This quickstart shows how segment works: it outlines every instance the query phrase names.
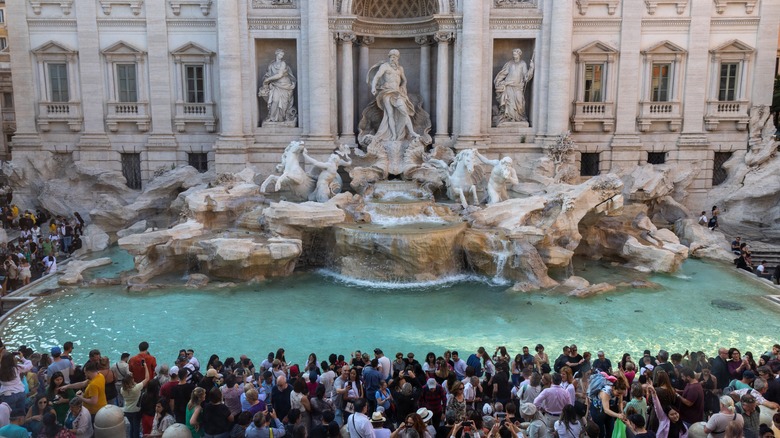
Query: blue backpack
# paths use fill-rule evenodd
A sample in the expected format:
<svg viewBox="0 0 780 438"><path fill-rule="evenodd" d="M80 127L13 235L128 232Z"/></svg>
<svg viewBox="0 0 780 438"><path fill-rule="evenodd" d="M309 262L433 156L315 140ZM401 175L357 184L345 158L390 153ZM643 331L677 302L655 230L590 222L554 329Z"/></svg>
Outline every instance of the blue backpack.
<svg viewBox="0 0 780 438"><path fill-rule="evenodd" d="M482 363L476 354L471 354L467 360L467 366L473 367L475 371L475 376L480 377L484 376L483 375Z"/></svg>

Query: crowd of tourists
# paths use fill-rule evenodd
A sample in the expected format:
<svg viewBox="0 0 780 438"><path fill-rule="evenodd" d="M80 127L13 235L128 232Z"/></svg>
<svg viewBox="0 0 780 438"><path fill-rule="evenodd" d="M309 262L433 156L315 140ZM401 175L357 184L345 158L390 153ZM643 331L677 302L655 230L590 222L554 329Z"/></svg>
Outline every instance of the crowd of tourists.
<svg viewBox="0 0 780 438"><path fill-rule="evenodd" d="M780 414L762 418L760 411L780 408L780 344L759 356L721 347L713 358L700 351L670 354L662 349L654 355L648 350L635 360L628 352L613 362L601 351L580 353L576 345L568 345L552 360L542 345L535 346L533 355L527 346L513 358L503 345L491 353L481 346L476 352L462 355L457 351L428 352L420 362L412 352L387 356L379 347L372 354L356 351L348 356L331 354L321 362L313 352L303 364L289 364L281 347L258 363L246 356L221 358L214 354L202 362L192 349L180 351L171 366L158 362L146 341L139 344L137 355L124 354L114 363L94 349L84 365L75 365L72 341L39 353L25 346L10 350L0 343L0 437L91 438L95 414L108 403L123 407L130 438L161 436L173 424L182 423L194 437L309 438L685 438L695 423L705 422L704 431L711 438L780 438Z"/></svg>
<svg viewBox="0 0 780 438"><path fill-rule="evenodd" d="M60 215L52 216L43 209L21 211L12 201L12 191L0 196L0 216L5 231L18 231L18 238L13 239L0 249L0 258L3 262L0 268L1 297L35 280L48 273L56 272L59 259L66 257L82 247L82 238L85 222L77 211L70 219Z"/></svg>

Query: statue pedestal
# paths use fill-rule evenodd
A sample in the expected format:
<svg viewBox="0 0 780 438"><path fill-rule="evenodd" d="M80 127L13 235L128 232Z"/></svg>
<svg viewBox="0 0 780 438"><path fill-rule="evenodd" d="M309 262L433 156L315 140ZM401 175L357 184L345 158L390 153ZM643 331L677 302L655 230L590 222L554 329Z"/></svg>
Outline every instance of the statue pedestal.
<svg viewBox="0 0 780 438"><path fill-rule="evenodd" d="M530 125L528 121L512 122L505 121L498 124L497 127L498 128L516 129L529 128Z"/></svg>

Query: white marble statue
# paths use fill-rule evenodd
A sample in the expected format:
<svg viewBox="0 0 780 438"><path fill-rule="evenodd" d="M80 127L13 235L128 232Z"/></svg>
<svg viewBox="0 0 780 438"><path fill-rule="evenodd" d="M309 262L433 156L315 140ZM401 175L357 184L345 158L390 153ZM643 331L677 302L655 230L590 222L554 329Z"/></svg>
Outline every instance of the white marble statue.
<svg viewBox="0 0 780 438"><path fill-rule="evenodd" d="M745 156L745 163L750 167L756 167L763 164L776 155L778 142L775 138L776 129L771 117L771 111L769 105L757 105L750 108L749 131L749 149Z"/></svg>
<svg viewBox="0 0 780 438"><path fill-rule="evenodd" d="M492 160L485 157L476 151L477 158L484 163L493 166L488 182L487 190L488 192L488 198L487 203L492 204L507 200L508 196L506 187L507 183L514 184L519 183L515 169L513 167L513 161L511 157L505 157L499 160Z"/></svg>
<svg viewBox="0 0 780 438"><path fill-rule="evenodd" d="M532 55L529 66L521 59L522 55L522 50L516 47L512 52L513 56L512 60L506 63L496 76L494 82L496 90L496 96L499 106L499 112L497 125L506 122L528 122L525 95L526 86L533 77L534 73L534 56Z"/></svg>
<svg viewBox="0 0 780 438"><path fill-rule="evenodd" d="M314 180L305 172L300 163L300 158L304 150L303 141L292 141L285 149L282 155L280 164L276 166L276 170L281 175L269 175L261 186L262 193L268 193L267 189L270 184L274 184L274 191L279 191L283 189L289 189L296 200L307 200L314 187Z"/></svg>
<svg viewBox="0 0 780 438"><path fill-rule="evenodd" d="M309 201L325 202L337 194L341 192L343 182L338 172L339 166L348 166L352 164L349 154L349 147L345 145L341 145L339 149L331 154L327 161L321 162L309 156L306 149L303 150L303 156L305 161L319 169L315 190L309 194Z"/></svg>
<svg viewBox="0 0 780 438"><path fill-rule="evenodd" d="M291 69L283 59L285 52L281 49L277 49L275 53L276 59L269 65L266 73L263 78L263 83L257 95L261 97L267 102L268 114L263 123L270 123L289 124L294 125L297 119L297 112L294 107L294 92L296 85L296 80Z"/></svg>
<svg viewBox="0 0 780 438"><path fill-rule="evenodd" d="M383 111L383 115L380 127L374 135L374 140L388 140L392 141L409 140L420 137L414 130L412 119L415 113L414 107L407 94L407 81L403 67L399 64L400 52L394 49L389 51L388 60L376 64L369 70L367 80L371 87L371 92L375 96L378 107Z"/></svg>
<svg viewBox="0 0 780 438"><path fill-rule="evenodd" d="M445 168L447 169L446 183L447 187L447 194L450 199L454 201L460 201L463 208L467 208L469 204L468 205L466 193L471 194L474 206L479 204L479 199L477 193L477 185L482 179L482 173L478 166L475 166L478 153L475 149L467 149L459 152L449 166L442 160L431 158L427 159L427 164Z"/></svg>

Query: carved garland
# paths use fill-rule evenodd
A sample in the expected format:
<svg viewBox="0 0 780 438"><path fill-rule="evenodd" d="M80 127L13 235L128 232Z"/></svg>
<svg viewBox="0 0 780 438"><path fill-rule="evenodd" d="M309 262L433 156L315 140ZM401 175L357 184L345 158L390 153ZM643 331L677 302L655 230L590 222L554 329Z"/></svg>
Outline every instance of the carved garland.
<svg viewBox="0 0 780 438"><path fill-rule="evenodd" d="M48 4L52 4L59 5L64 15L70 15L73 3L73 0L30 0L30 4L35 15L40 15L42 11L42 5Z"/></svg>

